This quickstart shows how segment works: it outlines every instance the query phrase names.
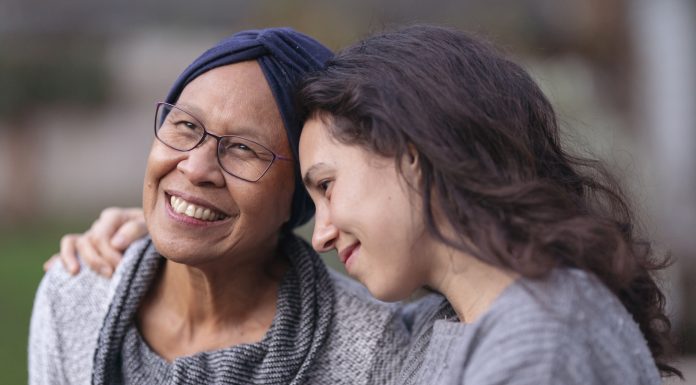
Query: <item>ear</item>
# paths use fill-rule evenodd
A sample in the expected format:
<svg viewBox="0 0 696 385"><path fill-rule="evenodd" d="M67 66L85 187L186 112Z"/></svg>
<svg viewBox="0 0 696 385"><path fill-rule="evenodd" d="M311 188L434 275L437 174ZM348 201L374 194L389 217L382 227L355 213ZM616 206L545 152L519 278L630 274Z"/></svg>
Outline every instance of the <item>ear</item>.
<svg viewBox="0 0 696 385"><path fill-rule="evenodd" d="M401 170L406 180L413 186L420 186L421 178L420 157L419 153L414 145L409 143L407 151L402 158L401 165Z"/></svg>

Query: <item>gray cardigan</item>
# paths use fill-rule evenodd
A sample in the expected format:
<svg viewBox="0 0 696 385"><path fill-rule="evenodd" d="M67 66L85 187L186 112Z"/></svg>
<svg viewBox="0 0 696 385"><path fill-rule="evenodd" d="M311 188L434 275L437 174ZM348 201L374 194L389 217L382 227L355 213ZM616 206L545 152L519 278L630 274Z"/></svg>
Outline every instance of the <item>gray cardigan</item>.
<svg viewBox="0 0 696 385"><path fill-rule="evenodd" d="M433 298L406 308L407 317L412 319L411 323L414 335L410 353L404 364L399 384L478 384L527 384L531 385L570 384L596 385L605 384L637 385L660 384L660 377L645 340L638 326L616 297L592 275L575 269L555 269L547 280L539 281L521 279L506 289L494 302L489 310L472 324L460 323L444 298L439 299L439 306L433 306L438 300Z"/></svg>
<svg viewBox="0 0 696 385"><path fill-rule="evenodd" d="M106 279L84 267L76 277L71 277L60 264L55 264L42 280L36 295L30 329L29 358L29 384L89 384L93 380L95 356L108 314L119 295L119 284L128 270L139 260L137 252L147 240L142 240L130 246L111 280ZM403 324L398 307L373 300L362 286L336 272L329 272L333 288L333 316L330 320L326 339L311 360L301 382L313 384L362 384L391 382L398 370L401 355L405 354L409 336ZM300 245L308 255L316 256L306 243L295 240L295 246Z"/></svg>

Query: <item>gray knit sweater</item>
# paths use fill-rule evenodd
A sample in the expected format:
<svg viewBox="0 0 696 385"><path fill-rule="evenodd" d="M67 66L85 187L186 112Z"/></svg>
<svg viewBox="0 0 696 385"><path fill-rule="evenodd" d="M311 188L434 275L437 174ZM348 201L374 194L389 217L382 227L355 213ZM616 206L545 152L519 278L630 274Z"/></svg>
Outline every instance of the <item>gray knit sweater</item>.
<svg viewBox="0 0 696 385"><path fill-rule="evenodd" d="M519 280L504 291L487 312L474 323L468 324L459 323L452 309L444 299L429 298L406 309L406 318L411 320L414 335L410 353L405 362L398 384L527 384L531 385L560 384L620 384L625 385L660 384L660 377L645 340L636 323L615 296L592 275L573 269L557 269L544 281Z"/></svg>
<svg viewBox="0 0 696 385"><path fill-rule="evenodd" d="M300 294L309 287L303 284L303 268L293 268L280 286L279 309L267 336L257 344L248 344L209 354L186 357L169 366L152 356L134 357L133 341L137 341L128 310L135 305L129 297L143 294L137 286L148 281L149 267L137 264L148 261L149 240L145 239L131 245L111 280L104 279L85 267L73 278L57 263L43 278L36 295L30 329L29 358L29 384L76 384L137 382L137 377L124 378L119 369L128 369L129 364L155 363L153 368L137 368L131 373L162 373L158 383L178 384L195 383L248 383L242 378L254 378L253 383L362 384L391 382L397 372L408 343L408 334L397 307L373 300L362 286L334 272L313 271L318 276L325 274L330 284L309 286L318 293ZM305 242L294 238L284 243L285 252L300 257L302 261L316 261L317 256ZM307 306L307 298L328 294L331 300L331 314L326 318L325 307ZM305 309L299 313L292 309Z"/></svg>
<svg viewBox="0 0 696 385"><path fill-rule="evenodd" d="M304 379L305 383L320 384L535 384L660 384L659 375L638 327L617 299L593 277L577 270L558 269L545 281L520 280L506 289L487 312L473 324L459 324L451 307L441 296L431 295L401 309L372 300L363 287L337 273L331 273L334 307L326 341L311 361ZM37 292L31 324L29 366L31 384L86 384L91 382L99 336L123 275L136 260L134 250L142 246L142 242L131 247L111 281L83 268L77 277L71 278L58 263L46 275ZM137 330L131 326L125 330L124 344L120 346L130 359L138 362L159 361L138 339ZM151 374L170 369L160 360L155 366L144 371ZM313 252L305 244L300 242L309 254ZM139 351L145 358L133 357ZM185 365L177 368L188 373ZM410 346L405 347L410 333Z"/></svg>

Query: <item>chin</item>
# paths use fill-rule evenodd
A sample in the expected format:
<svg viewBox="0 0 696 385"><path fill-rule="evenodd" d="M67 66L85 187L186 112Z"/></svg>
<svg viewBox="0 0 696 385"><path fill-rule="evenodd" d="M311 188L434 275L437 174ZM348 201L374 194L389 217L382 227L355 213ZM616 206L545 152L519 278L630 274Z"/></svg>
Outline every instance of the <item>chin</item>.
<svg viewBox="0 0 696 385"><path fill-rule="evenodd" d="M201 263L205 259L200 257L201 251L200 245L197 246L195 242L182 237L173 237L169 234L161 234L154 231L151 235L152 241L158 253L168 260L177 263L187 265L196 265Z"/></svg>
<svg viewBox="0 0 696 385"><path fill-rule="evenodd" d="M180 248L174 247L162 246L158 246L156 242L152 242L155 244L155 248L162 257L168 260L179 264L190 265L195 265L196 256L188 255L186 253L182 253Z"/></svg>
<svg viewBox="0 0 696 385"><path fill-rule="evenodd" d="M384 282L380 282L380 284L374 284L364 283L371 295L377 299L384 302L396 302L404 300L409 299L412 292L412 290L404 290L405 288L384 285Z"/></svg>

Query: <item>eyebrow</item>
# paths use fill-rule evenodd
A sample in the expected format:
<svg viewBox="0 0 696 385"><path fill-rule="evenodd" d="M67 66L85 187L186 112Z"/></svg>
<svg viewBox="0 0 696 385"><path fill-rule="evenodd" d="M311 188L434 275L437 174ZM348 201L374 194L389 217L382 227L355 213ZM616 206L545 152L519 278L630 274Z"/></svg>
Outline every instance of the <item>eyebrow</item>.
<svg viewBox="0 0 696 385"><path fill-rule="evenodd" d="M315 179L315 175L322 167L326 167L327 165L325 163L321 162L322 163L317 163L311 166L304 175L302 180L306 188L312 188L314 185Z"/></svg>
<svg viewBox="0 0 696 385"><path fill-rule="evenodd" d="M247 126L237 126L239 127L234 127L233 134L223 134L243 137L259 143L266 147L270 147L271 138L259 132L258 128ZM206 115L203 110L193 105L185 103L177 103L176 106L177 107L191 115L202 124L204 125L206 130L211 130L211 133L218 135L219 133L214 132L200 117ZM215 130L215 127L211 128Z"/></svg>
<svg viewBox="0 0 696 385"><path fill-rule="evenodd" d="M177 103L179 102L173 104L178 108L191 115L195 118L200 121L200 120L199 116L204 115L203 110L202 110L195 106L190 104L184 103Z"/></svg>

